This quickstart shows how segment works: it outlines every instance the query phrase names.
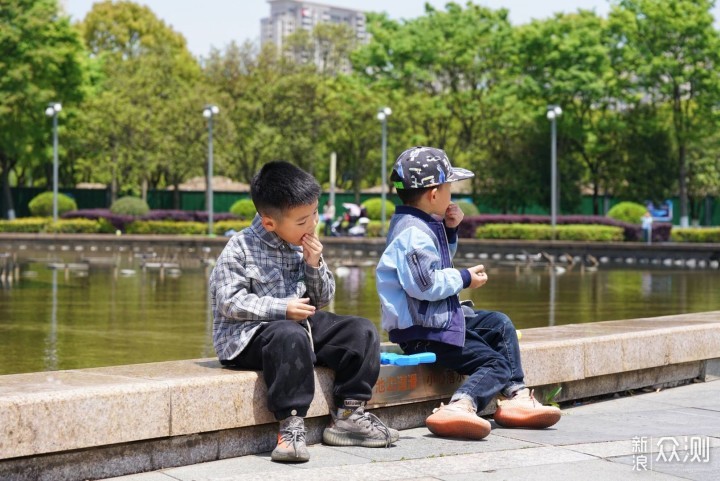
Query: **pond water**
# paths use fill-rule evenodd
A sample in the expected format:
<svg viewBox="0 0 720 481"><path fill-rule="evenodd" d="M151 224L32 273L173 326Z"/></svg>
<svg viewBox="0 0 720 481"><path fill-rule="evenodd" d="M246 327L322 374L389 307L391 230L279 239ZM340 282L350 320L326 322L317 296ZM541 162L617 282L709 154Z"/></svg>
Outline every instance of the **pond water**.
<svg viewBox="0 0 720 481"><path fill-rule="evenodd" d="M45 262L24 264L20 281L0 286L0 374L46 371L207 357L214 357L211 339L212 319L209 306L206 268L184 269L180 273L160 275L157 271L144 272L137 266L129 266L134 272L107 268L78 273L50 270ZM544 326L720 310L720 276L716 271L616 269L603 269L593 272L568 271L560 275L545 268L519 269L499 267L488 269L489 281L482 289L463 292L462 297L473 299L477 308L500 310L508 314L519 329ZM378 322L380 311L374 280L374 268L336 268L337 295L329 310L343 314L355 313Z"/></svg>

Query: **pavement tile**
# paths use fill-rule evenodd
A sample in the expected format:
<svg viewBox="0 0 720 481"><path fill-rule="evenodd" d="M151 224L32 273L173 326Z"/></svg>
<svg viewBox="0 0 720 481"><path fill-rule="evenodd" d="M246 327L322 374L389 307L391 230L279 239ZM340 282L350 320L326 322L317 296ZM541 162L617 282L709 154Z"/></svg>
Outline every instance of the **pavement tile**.
<svg viewBox="0 0 720 481"><path fill-rule="evenodd" d="M535 443L491 435L480 441L441 438L434 436L426 427L400 431L401 437L397 443L388 449L371 449L359 447L331 447L334 451L346 453L378 462L415 459L436 456L441 453L445 456L464 454L490 452L531 447L537 447Z"/></svg>
<svg viewBox="0 0 720 481"><path fill-rule="evenodd" d="M603 458L617 457L622 456L631 455L637 452L639 443L639 439L626 439L628 440L580 444L564 446L567 449ZM703 437L707 439L710 448L720 448L720 438L709 437L698 435L690 435L688 436L683 436L677 439L678 443L691 442L690 439ZM656 453L662 448L656 443L651 443L649 437L647 440L647 452Z"/></svg>
<svg viewBox="0 0 720 481"><path fill-rule="evenodd" d="M565 463L596 459L588 455L554 447L537 447L531 448L453 456L439 455L435 457L401 462L406 466L420 474L438 477L465 473L469 474L512 467L535 466L558 463Z"/></svg>
<svg viewBox="0 0 720 481"><path fill-rule="evenodd" d="M444 476L436 478L445 481L476 481L480 478L484 481L494 481L507 480L520 481L524 480L541 481L575 480L592 481L624 480L631 479L661 481L678 481L687 479L655 472L644 472L632 471L630 466L623 466L604 460L590 460L576 462L515 468L500 469L487 472Z"/></svg>
<svg viewBox="0 0 720 481"><path fill-rule="evenodd" d="M720 432L720 417L716 412L689 408L671 408L652 411L632 412L619 411L605 415L567 415L553 428L542 430L527 430L498 428L493 430L493 434L519 440L557 446L629 439L638 436L652 436L656 437L691 434L713 436Z"/></svg>
<svg viewBox="0 0 720 481"><path fill-rule="evenodd" d="M272 462L269 457L269 452L267 456L261 455L252 455L240 457L163 470L162 473L167 475L173 480L187 481L194 480L198 481L205 480L213 480L226 477L231 478L235 476L258 473L270 473L274 476L275 472L292 471L292 466L285 464ZM147 481L143 479L137 481Z"/></svg>
<svg viewBox="0 0 720 481"><path fill-rule="evenodd" d="M159 471L155 471L157 472L142 473L111 478L106 478L107 481L177 481L176 479Z"/></svg>
<svg viewBox="0 0 720 481"><path fill-rule="evenodd" d="M677 476L683 479L702 481L714 481L720 479L720 448L709 449L707 460L697 461L692 461L692 456L686 451L677 451L678 456L678 460L674 459L668 451L666 459L669 461L658 459L658 455L648 456L648 472L654 474L659 473ZM610 459L613 462L634 467L637 462L637 456L624 456Z"/></svg>
<svg viewBox="0 0 720 481"><path fill-rule="evenodd" d="M397 463L371 463L363 464L361 468L355 465L345 465L306 469L293 469L261 473L238 473L232 476L215 476L211 478L193 478L198 480L229 481L305 481L309 480L316 481L389 481L415 479L423 475L409 469L401 462Z"/></svg>

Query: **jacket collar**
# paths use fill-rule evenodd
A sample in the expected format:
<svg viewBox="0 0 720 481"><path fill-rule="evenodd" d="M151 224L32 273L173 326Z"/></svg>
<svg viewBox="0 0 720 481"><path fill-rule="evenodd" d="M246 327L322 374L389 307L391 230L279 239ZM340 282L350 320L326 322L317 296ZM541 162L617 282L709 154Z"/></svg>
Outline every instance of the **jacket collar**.
<svg viewBox="0 0 720 481"><path fill-rule="evenodd" d="M442 223L442 221L437 220L431 215L415 207L410 206L406 205L401 205L396 207L395 214L411 215L420 219L427 223Z"/></svg>

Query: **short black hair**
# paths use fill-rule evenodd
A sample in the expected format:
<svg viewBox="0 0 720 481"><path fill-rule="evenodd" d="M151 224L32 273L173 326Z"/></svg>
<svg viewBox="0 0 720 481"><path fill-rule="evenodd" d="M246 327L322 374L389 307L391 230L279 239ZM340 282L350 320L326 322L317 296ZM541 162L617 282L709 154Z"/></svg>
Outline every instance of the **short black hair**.
<svg viewBox="0 0 720 481"><path fill-rule="evenodd" d="M412 189L408 189L396 188L396 192L398 196L404 205L415 205L418 201L425 193L434 188L436 188L439 186L431 186L427 187ZM393 169L390 180L394 183L395 181L401 182L402 180Z"/></svg>
<svg viewBox="0 0 720 481"><path fill-rule="evenodd" d="M287 210L300 206L309 205L318 201L321 190L320 186L313 176L292 164L284 161L272 161L265 164L252 179L250 189L251 198L257 211L262 215L267 215L273 217L281 217Z"/></svg>

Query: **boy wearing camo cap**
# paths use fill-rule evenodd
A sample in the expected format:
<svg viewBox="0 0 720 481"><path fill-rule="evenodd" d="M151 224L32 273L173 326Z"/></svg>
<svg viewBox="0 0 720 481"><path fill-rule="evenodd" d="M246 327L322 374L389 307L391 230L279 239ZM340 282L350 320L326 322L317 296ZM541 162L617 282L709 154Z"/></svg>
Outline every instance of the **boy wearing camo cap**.
<svg viewBox="0 0 720 481"><path fill-rule="evenodd" d="M442 404L427 418L426 425L436 436L481 439L490 434L491 424L477 415L498 395L498 406L493 419L498 425L508 427L546 428L558 422L561 415L559 408L541 405L525 385L516 331L509 317L500 312L477 310L461 304L458 295L462 289L482 287L488 279L482 264L462 270L454 268L452 262L458 243L457 228L463 218L463 212L451 200L451 183L474 177L473 173L465 169L452 167L445 152L434 147L414 147L403 152L395 162L391 179L403 204L397 207L390 223L385 250L376 268L377 286L382 306L382 326L406 354L434 352L439 365L468 376L446 405Z"/></svg>

